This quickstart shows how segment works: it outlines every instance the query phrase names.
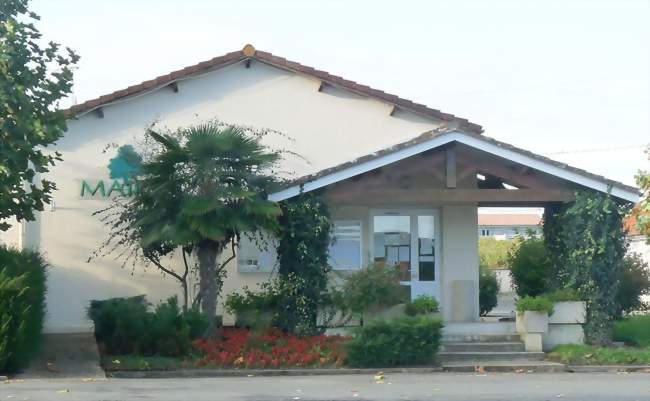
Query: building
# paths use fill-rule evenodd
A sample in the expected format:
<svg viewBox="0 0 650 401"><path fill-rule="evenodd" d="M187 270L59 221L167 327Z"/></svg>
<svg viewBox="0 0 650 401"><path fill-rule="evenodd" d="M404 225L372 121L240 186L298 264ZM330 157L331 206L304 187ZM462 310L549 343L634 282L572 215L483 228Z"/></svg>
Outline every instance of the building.
<svg viewBox="0 0 650 401"><path fill-rule="evenodd" d="M478 235L481 237L490 237L499 240L510 240L520 235L523 236L533 235L538 236L542 234L542 219L541 215L532 213L495 213L493 214L479 213L478 218Z"/></svg>
<svg viewBox="0 0 650 401"><path fill-rule="evenodd" d="M117 178L109 167L118 152L142 139L145 128L152 123L173 129L217 118L225 122L276 130L293 138L293 142L277 136L271 145L288 148L307 159L287 160L286 168L297 172L294 182L269 197L278 202L308 191L324 189L333 216L337 241L330 251L331 263L338 270L356 270L376 259L398 263L403 270L403 285L409 287L412 297L427 293L440 300L442 316L448 322L478 322L478 206L539 207L549 203L572 201L576 187L605 193L610 187L612 195L624 201L637 202L637 189L557 162L482 135L481 125L259 50L248 44L242 49L71 107L68 134L55 146L64 158L47 176L58 184L51 208L39 214L37 221L19 225L2 236L4 241L43 251L51 266L48 279L46 332L88 332L92 327L84 314L90 300L144 294L154 303L179 292L177 284L154 271L121 267L119 262L109 258L86 261L106 235L106 229L92 213L104 207L114 196L129 196L132 190ZM250 244L241 243L237 259L228 264L224 295L247 285L253 287L269 278L275 262L272 250L264 253Z"/></svg>

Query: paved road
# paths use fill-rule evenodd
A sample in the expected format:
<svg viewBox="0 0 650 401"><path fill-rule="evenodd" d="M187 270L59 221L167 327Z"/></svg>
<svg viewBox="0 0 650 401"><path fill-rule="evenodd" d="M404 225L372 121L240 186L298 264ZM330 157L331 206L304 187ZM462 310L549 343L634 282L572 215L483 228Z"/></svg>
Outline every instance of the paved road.
<svg viewBox="0 0 650 401"><path fill-rule="evenodd" d="M365 375L290 377L261 377L194 379L114 379L91 381L79 379L28 380L0 384L0 400L69 401L184 400L198 401L205 400L215 401L346 400L482 400L554 400L611 401L619 400L650 401L650 373L614 374L524 374L506 373L481 375L436 373L432 374L396 374L387 376L383 384L376 383L373 377Z"/></svg>

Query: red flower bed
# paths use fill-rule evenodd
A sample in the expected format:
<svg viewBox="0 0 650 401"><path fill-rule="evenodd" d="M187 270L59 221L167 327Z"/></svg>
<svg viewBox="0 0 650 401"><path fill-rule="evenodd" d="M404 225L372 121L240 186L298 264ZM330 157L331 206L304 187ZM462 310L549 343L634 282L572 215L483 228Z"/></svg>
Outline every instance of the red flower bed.
<svg viewBox="0 0 650 401"><path fill-rule="evenodd" d="M204 355L196 362L196 366L207 367L250 368L322 367L327 366L341 366L345 361L346 355L343 349L343 344L349 338L340 336L328 336L322 335L301 337L272 330L262 335L256 335L248 330L227 328L220 331L218 339L212 340L199 339L194 342L194 347Z"/></svg>

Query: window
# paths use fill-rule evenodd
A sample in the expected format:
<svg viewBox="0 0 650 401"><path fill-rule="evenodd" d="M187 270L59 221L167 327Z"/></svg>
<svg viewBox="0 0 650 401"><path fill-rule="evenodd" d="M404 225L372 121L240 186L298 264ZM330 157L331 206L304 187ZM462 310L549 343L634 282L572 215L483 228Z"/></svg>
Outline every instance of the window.
<svg viewBox="0 0 650 401"><path fill-rule="evenodd" d="M329 264L335 270L345 270L360 269L362 261L362 229L360 221L333 221L333 233L334 241L329 248Z"/></svg>
<svg viewBox="0 0 650 401"><path fill-rule="evenodd" d="M277 243L276 239L264 234L256 233L257 234L243 233L240 238L237 251L238 269L239 272L269 272L273 271L277 264Z"/></svg>
<svg viewBox="0 0 650 401"><path fill-rule="evenodd" d="M486 237L491 235L490 229L480 229L480 235Z"/></svg>

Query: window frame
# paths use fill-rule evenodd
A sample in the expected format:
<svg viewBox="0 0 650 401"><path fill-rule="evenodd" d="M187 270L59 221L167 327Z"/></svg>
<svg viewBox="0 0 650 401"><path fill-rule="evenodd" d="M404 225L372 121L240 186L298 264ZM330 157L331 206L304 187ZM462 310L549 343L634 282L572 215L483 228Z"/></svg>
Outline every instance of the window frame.
<svg viewBox="0 0 650 401"><path fill-rule="evenodd" d="M363 266L363 261L364 225L362 220L346 219L332 219L332 235L335 239L335 230L337 225L358 225L359 229L359 267L336 267L330 262L332 258L330 254L330 251L333 245L334 246L336 242L332 243L328 248L328 263L332 270L333 271L355 271L360 270Z"/></svg>

